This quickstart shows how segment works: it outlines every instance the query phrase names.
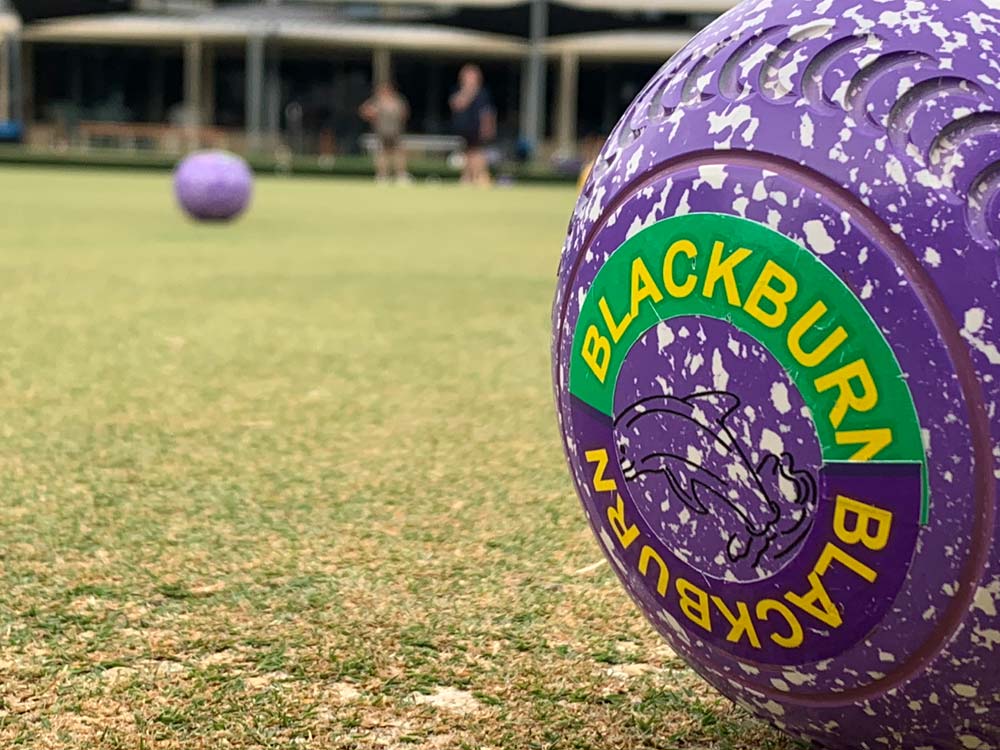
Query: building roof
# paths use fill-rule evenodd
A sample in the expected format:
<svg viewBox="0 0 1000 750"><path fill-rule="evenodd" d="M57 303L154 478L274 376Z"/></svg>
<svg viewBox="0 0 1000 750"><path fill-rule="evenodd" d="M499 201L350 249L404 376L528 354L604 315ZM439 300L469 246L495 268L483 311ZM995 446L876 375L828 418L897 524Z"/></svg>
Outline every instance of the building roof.
<svg viewBox="0 0 1000 750"><path fill-rule="evenodd" d="M431 51L443 54L477 54L489 57L515 57L523 55L527 45L520 39L503 35L468 31L435 25L375 24L288 17L270 19L262 17L240 17L224 13L192 17L127 14L60 19L32 24L23 30L23 37L30 41L85 43L129 43L178 44L195 39L218 42L243 42L251 36L266 35L289 43L332 47L369 49L378 47L401 51Z"/></svg>
<svg viewBox="0 0 1000 750"><path fill-rule="evenodd" d="M699 14L721 13L733 8L739 0L552 0L562 5L584 9L612 11L652 11Z"/></svg>
<svg viewBox="0 0 1000 750"><path fill-rule="evenodd" d="M526 53L527 45L520 39L503 35L470 31L435 25L373 24L347 23L313 24L305 22L287 22L279 25L275 35L284 41L295 44L314 44L323 46L368 48L381 47L394 51L421 52L461 55L475 54L490 57L519 57Z"/></svg>
<svg viewBox="0 0 1000 750"><path fill-rule="evenodd" d="M618 11L654 11L680 13L721 13L735 6L739 0L550 0L551 2L565 6L591 10ZM490 7L494 8L511 7L527 4L530 0L374 0L377 4L437 6L456 7Z"/></svg>
<svg viewBox="0 0 1000 750"><path fill-rule="evenodd" d="M104 43L177 45L192 39L221 43L243 43L247 38L264 35L290 44L349 49L370 49L380 47L397 51L492 57L521 57L529 47L522 38L502 34L470 31L442 25L402 22L365 22L339 17L330 7L289 5L278 7L255 5L221 7L194 15L127 13L63 18L27 24L21 32L26 40L74 43ZM571 53L585 60L626 61L663 61L689 41L690 32L659 29L601 32L550 37L545 43L545 53L553 57ZM568 7L633 11L718 12L733 6L736 0L550 0ZM522 5L530 0L392 0L393 4L499 7ZM6 23L20 24L14 15L0 13L0 32Z"/></svg>
<svg viewBox="0 0 1000 750"><path fill-rule="evenodd" d="M16 32L20 29L21 25L19 17L16 14L0 11L0 35Z"/></svg>
<svg viewBox="0 0 1000 750"><path fill-rule="evenodd" d="M22 32L23 38L30 41L85 43L180 43L186 40L199 39L218 41L244 41L252 29L244 24L220 23L211 18L197 18L177 16L151 16L135 14L83 16L36 22L25 26Z"/></svg>
<svg viewBox="0 0 1000 750"><path fill-rule="evenodd" d="M552 38L545 42L545 53L551 56L574 55L584 60L643 62L664 62L683 47L692 37L691 33L676 31L615 31L568 35Z"/></svg>

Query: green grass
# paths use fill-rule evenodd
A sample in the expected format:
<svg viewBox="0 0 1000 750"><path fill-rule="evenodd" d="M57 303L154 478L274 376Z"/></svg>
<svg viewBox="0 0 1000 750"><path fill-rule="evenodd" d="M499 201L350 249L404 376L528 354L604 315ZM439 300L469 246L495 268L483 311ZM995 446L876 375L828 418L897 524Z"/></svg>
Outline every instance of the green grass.
<svg viewBox="0 0 1000 750"><path fill-rule="evenodd" d="M645 624L605 566L579 573L601 558L571 489L559 445L548 381L548 316L558 254L574 194L554 187L467 193L453 187L377 188L364 183L261 179L253 213L233 227L194 226L177 216L165 174L67 173L11 168L0 171L5 221L0 226L0 572L0 746L36 748L697 748L787 748L785 742L704 687Z"/></svg>

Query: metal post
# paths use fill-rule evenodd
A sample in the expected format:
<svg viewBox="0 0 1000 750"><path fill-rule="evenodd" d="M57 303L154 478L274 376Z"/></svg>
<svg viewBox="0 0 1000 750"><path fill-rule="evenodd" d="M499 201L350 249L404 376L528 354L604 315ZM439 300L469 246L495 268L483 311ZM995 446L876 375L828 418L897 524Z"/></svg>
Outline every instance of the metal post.
<svg viewBox="0 0 1000 750"><path fill-rule="evenodd" d="M213 125L215 121L215 63L216 57L215 48L209 45L203 45L202 54L202 95L201 99L202 121L204 125Z"/></svg>
<svg viewBox="0 0 1000 750"><path fill-rule="evenodd" d="M250 35L247 40L245 79L245 119L248 150L257 151L261 148L263 87L264 75L264 37L257 35Z"/></svg>
<svg viewBox="0 0 1000 750"><path fill-rule="evenodd" d="M21 58L21 43L18 35L13 33L8 39L8 51L9 69L11 85L10 114L11 119L17 121L23 121L23 88Z"/></svg>
<svg viewBox="0 0 1000 750"><path fill-rule="evenodd" d="M264 0L264 4L267 8L266 30L264 34L261 68L264 88L261 103L263 110L261 117L265 136L263 145L269 149L276 149L281 139L281 51L278 45L279 8L283 0Z"/></svg>
<svg viewBox="0 0 1000 750"><path fill-rule="evenodd" d="M18 47L18 57L14 64L19 70L19 95L16 100L17 114L26 130L34 117L34 51L32 45L22 38Z"/></svg>
<svg viewBox="0 0 1000 750"><path fill-rule="evenodd" d="M382 47L378 47L373 50L372 62L373 84L376 85L387 83L392 80L392 59L391 52L386 48Z"/></svg>
<svg viewBox="0 0 1000 750"><path fill-rule="evenodd" d="M0 122L9 121L11 118L11 83L10 56L9 52L11 45L12 36L8 35L0 38Z"/></svg>
<svg viewBox="0 0 1000 750"><path fill-rule="evenodd" d="M548 0L532 0L530 7L530 27L529 52L523 67L523 73L520 129L523 138L534 147L540 143L544 135L546 91L546 62L543 47L548 35Z"/></svg>
<svg viewBox="0 0 1000 750"><path fill-rule="evenodd" d="M570 158L575 155L577 144L578 77L579 73L579 59L577 55L567 52L562 55L560 71L560 84L558 106L558 132L557 145L558 153L561 157Z"/></svg>
<svg viewBox="0 0 1000 750"><path fill-rule="evenodd" d="M184 48L184 85L185 97L184 118L185 140L189 149L197 149L200 145L200 133L202 121L202 42L198 39L191 39L186 42Z"/></svg>
<svg viewBox="0 0 1000 750"><path fill-rule="evenodd" d="M265 63L266 73L264 99L266 140L268 147L273 149L278 145L280 138L281 97L280 50L274 42L265 46L266 59Z"/></svg>

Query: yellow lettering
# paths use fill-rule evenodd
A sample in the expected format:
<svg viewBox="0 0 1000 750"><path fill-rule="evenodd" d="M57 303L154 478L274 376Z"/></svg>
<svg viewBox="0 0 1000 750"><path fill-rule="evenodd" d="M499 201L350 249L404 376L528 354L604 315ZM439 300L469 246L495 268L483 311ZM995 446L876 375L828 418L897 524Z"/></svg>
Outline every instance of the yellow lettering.
<svg viewBox="0 0 1000 750"><path fill-rule="evenodd" d="M791 649L800 647L804 641L804 631L798 619L790 609L782 602L769 599L759 601L756 607L756 617L762 621L768 621L771 612L777 612L785 621L789 628L789 635L785 636L774 633L770 634L770 639L782 648Z"/></svg>
<svg viewBox="0 0 1000 750"><path fill-rule="evenodd" d="M842 616L823 585L821 575L814 571L809 574L808 579L811 585L810 589L804 596L789 592L785 594L785 598L800 609L832 628L839 628L843 622Z"/></svg>
<svg viewBox="0 0 1000 750"><path fill-rule="evenodd" d="M594 474L593 485L596 491L600 492L615 491L617 487L616 481L612 478L605 478L605 472L609 462L608 452L602 448L598 450L588 451L584 454L587 462L593 464L597 464Z"/></svg>
<svg viewBox="0 0 1000 750"><path fill-rule="evenodd" d="M731 625L731 629L726 640L733 643L739 643L745 635L753 648L761 649L761 642L753 624L748 606L743 602L737 602L737 614L732 613L722 599L717 596L712 596L712 600L718 610Z"/></svg>
<svg viewBox="0 0 1000 750"><path fill-rule="evenodd" d="M692 294L697 284L697 280L693 272L689 272L684 282L679 285L676 280L673 273L676 259L678 255L683 255L693 261L697 255L697 247L688 240L679 240L671 245L666 254L664 262L663 273L664 286L671 296L678 299L686 298Z"/></svg>
<svg viewBox="0 0 1000 750"><path fill-rule="evenodd" d="M602 384L605 382L607 375L611 357L611 346L609 340L600 334L597 326L591 325L586 333L581 354L584 361Z"/></svg>
<svg viewBox="0 0 1000 750"><path fill-rule="evenodd" d="M602 316L614 343L618 343L635 318L630 314L626 314L624 318L620 321L615 321L606 299L603 296L599 302L599 306Z"/></svg>
<svg viewBox="0 0 1000 750"><path fill-rule="evenodd" d="M837 401L830 414L830 420L834 428L839 428L850 409L859 412L869 412L878 404L878 392L866 361L860 359L816 380L815 385L818 392L823 393L834 388L839 390ZM856 392L851 385L856 380L861 388L861 393Z"/></svg>
<svg viewBox="0 0 1000 750"><path fill-rule="evenodd" d="M680 606L685 615L693 622L708 632L712 632L711 613L709 607L709 596L706 592L682 578L678 578L676 586L680 599Z"/></svg>
<svg viewBox="0 0 1000 750"><path fill-rule="evenodd" d="M662 596L666 596L670 577L668 568L660 555L654 550L647 545L642 548L638 565L639 570L642 575L647 576L650 560L655 560L659 568L659 573L657 585L657 591Z"/></svg>
<svg viewBox="0 0 1000 750"><path fill-rule="evenodd" d="M852 571L870 583L874 583L878 576L874 570L859 561L836 545L831 543L827 543L814 569L817 574L821 576L825 575L833 561L839 562Z"/></svg>
<svg viewBox="0 0 1000 750"><path fill-rule="evenodd" d="M651 299L656 303L663 301L663 295L657 286L653 278L641 257L637 257L633 262L632 269L631 300L631 312L630 317L634 319L638 316L641 303L647 299Z"/></svg>
<svg viewBox="0 0 1000 750"><path fill-rule="evenodd" d="M844 496L838 496L834 516L834 530L837 538L848 545L862 544L872 551L881 551L888 545L894 515L889 511L878 508ZM849 529L847 523L849 515L856 518L853 528Z"/></svg>
<svg viewBox="0 0 1000 750"><path fill-rule="evenodd" d="M640 532L637 526L628 524L625 515L625 509L622 497L618 494L616 505L607 507L607 517L609 522L623 549L627 550L631 545L639 536Z"/></svg>
<svg viewBox="0 0 1000 750"><path fill-rule="evenodd" d="M750 250L743 248L739 249L730 255L723 261L724 244L720 242L715 242L706 275L703 296L712 299L717 282L722 279L728 303L734 307L741 307L741 302L734 274L735 268L753 254Z"/></svg>
<svg viewBox="0 0 1000 750"><path fill-rule="evenodd" d="M776 329L784 324L788 316L788 304L796 297L798 290L798 282L789 272L772 261L768 261L753 288L744 307L746 312L769 328ZM766 312L761 306L762 300L766 300L774 310Z"/></svg>
<svg viewBox="0 0 1000 750"><path fill-rule="evenodd" d="M806 352L802 345L802 340L810 329L817 324L828 309L824 302L818 301L792 326L788 336L788 343L789 349L796 361L806 367L816 367L820 365L849 338L845 329L839 326L824 339L822 343L817 346L810 352Z"/></svg>
<svg viewBox="0 0 1000 750"><path fill-rule="evenodd" d="M857 445L861 446L850 460L866 462L872 460L883 450L891 445L893 441L893 434L891 429L885 428L854 431L836 432L835 437L837 445Z"/></svg>

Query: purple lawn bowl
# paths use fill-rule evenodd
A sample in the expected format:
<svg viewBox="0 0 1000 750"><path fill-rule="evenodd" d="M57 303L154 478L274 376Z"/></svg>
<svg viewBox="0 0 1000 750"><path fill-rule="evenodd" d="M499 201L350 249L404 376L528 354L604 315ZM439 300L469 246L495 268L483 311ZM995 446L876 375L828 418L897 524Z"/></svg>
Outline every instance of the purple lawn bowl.
<svg viewBox="0 0 1000 750"><path fill-rule="evenodd" d="M205 221L229 221L241 215L249 204L253 187L253 176L246 162L238 156L224 151L205 151L192 154L183 160L175 171L174 180L175 193L182 208L193 219Z"/></svg>
<svg viewBox="0 0 1000 750"><path fill-rule="evenodd" d="M996 499L1000 461L1000 9L998 0L749 0L725 15L667 63L634 102L600 154L576 207L563 254L554 309L553 371L560 423L570 468L587 516L614 570L656 629L705 679L746 708L796 736L830 748L1000 750L1000 547Z"/></svg>

